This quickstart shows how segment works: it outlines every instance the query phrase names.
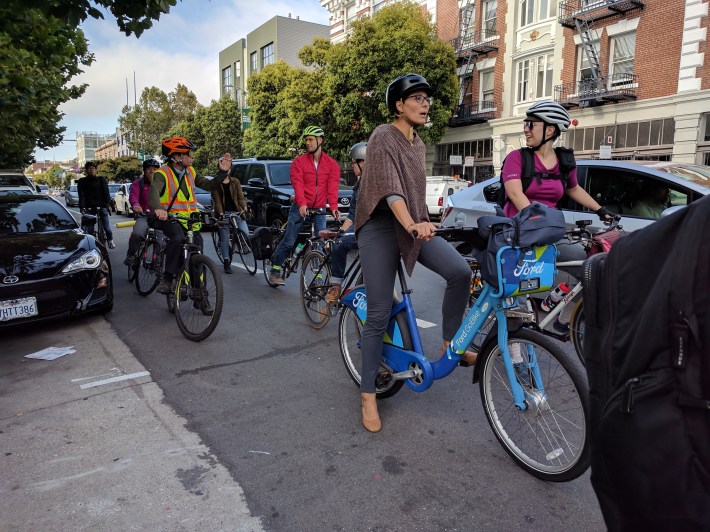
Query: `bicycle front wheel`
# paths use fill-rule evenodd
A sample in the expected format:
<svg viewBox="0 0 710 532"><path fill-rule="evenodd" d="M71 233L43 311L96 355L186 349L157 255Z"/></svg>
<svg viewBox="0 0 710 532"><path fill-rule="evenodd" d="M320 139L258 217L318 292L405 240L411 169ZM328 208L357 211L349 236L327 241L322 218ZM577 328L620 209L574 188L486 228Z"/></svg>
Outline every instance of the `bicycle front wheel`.
<svg viewBox="0 0 710 532"><path fill-rule="evenodd" d="M537 363L544 385L544 394L540 392L531 371L520 372L528 377L516 377L523 385L527 407L523 412L515 406L501 350L496 340L489 342L479 356L480 372L480 392L484 411L498 441L519 466L534 476L546 481L563 482L575 479L585 472L589 463L589 436L587 432L588 404L588 391L585 379L569 355L549 339L537 332L522 329L509 335L508 349L522 354L524 364L530 364L531 356Z"/></svg>
<svg viewBox="0 0 710 532"><path fill-rule="evenodd" d="M247 272L251 275L255 275L257 271L257 267L256 260L253 253L248 235L241 230L238 230L234 238L235 239L234 246L235 251L239 254L242 262Z"/></svg>
<svg viewBox="0 0 710 532"><path fill-rule="evenodd" d="M160 248L157 242L144 241L139 248L136 260L138 262L135 283L136 289L139 295L146 296L152 293L157 286L160 280L161 269L160 264L161 255Z"/></svg>
<svg viewBox="0 0 710 532"><path fill-rule="evenodd" d="M330 266L325 261L325 257L322 252L313 250L304 255L300 277L300 288L302 308L309 325L315 329L320 329L327 324L331 316L331 308L325 298L327 292L330 287Z"/></svg>
<svg viewBox="0 0 710 532"><path fill-rule="evenodd" d="M573 344L577 354L582 364L586 367L586 364L583 351L585 324L584 309L583 300L580 294L580 299L576 304L571 317L569 326L570 328L570 338Z"/></svg>
<svg viewBox="0 0 710 532"><path fill-rule="evenodd" d="M135 255L132 259L130 263L127 267L127 279L129 283L133 283L136 277L137 272L140 265L139 255Z"/></svg>
<svg viewBox="0 0 710 532"><path fill-rule="evenodd" d="M361 341L363 324L352 309L348 307L343 307L339 324L339 342L342 359L353 382L359 387L362 381L361 374L362 360ZM402 387L405 381L388 378L392 371L381 364L376 383L376 397L382 399L394 396ZM410 345L407 349L413 349Z"/></svg>
<svg viewBox="0 0 710 532"><path fill-rule="evenodd" d="M223 288L222 279L215 264L210 258L198 253L190 258L190 272L182 269L178 276L175 293L175 314L178 326L183 335L190 340L198 342L205 339L215 330L221 315L223 303Z"/></svg>
<svg viewBox="0 0 710 532"><path fill-rule="evenodd" d="M215 229L211 234L215 252L221 264L224 262L224 257L221 250L221 239L219 229Z"/></svg>

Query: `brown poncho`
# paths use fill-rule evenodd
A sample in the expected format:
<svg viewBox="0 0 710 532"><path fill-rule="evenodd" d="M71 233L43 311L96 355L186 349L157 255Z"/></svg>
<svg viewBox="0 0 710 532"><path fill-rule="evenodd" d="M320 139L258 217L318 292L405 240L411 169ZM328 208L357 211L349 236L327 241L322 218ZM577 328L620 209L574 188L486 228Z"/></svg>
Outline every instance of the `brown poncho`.
<svg viewBox="0 0 710 532"><path fill-rule="evenodd" d="M355 224L356 233L368 221L379 202L390 195L400 195L405 201L414 222L429 221L426 201L426 184L425 145L416 134L412 145L400 130L392 124L386 124L377 127L369 138L367 146L367 159L361 182L356 211ZM421 248L421 241L413 239L402 225L396 221L398 243L407 272L411 276Z"/></svg>

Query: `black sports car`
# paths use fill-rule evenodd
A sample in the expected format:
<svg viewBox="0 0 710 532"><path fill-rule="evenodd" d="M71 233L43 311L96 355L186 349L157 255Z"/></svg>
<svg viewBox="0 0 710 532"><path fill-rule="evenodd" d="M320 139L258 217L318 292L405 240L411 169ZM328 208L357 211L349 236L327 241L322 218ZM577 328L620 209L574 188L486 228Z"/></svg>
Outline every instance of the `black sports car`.
<svg viewBox="0 0 710 532"><path fill-rule="evenodd" d="M107 250L92 237L82 232L79 225L64 206L50 197L40 195L0 196L0 328L96 311L105 312L113 307L113 297L111 267Z"/></svg>

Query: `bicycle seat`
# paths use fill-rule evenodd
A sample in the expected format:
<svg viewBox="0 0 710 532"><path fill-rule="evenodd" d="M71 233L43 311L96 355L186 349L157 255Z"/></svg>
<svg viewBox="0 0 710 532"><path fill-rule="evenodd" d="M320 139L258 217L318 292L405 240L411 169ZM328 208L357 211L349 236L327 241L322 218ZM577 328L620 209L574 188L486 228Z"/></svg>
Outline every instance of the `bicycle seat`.
<svg viewBox="0 0 710 532"><path fill-rule="evenodd" d="M333 239L337 237L339 232L333 230L325 229L320 231L319 232L319 237L327 240L329 239Z"/></svg>

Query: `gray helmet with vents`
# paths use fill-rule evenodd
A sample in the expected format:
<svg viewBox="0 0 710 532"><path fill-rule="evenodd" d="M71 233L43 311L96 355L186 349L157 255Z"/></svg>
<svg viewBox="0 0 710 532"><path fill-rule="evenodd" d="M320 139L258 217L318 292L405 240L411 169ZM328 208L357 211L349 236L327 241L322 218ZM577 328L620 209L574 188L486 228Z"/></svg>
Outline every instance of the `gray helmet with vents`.
<svg viewBox="0 0 710 532"><path fill-rule="evenodd" d="M351 161L358 161L366 159L366 152L367 142L360 142L353 145L350 149L349 153Z"/></svg>
<svg viewBox="0 0 710 532"><path fill-rule="evenodd" d="M568 113L563 106L556 102L550 100L546 100L535 103L527 109L526 116L536 118L548 124L557 126L562 133L570 127L570 118Z"/></svg>

